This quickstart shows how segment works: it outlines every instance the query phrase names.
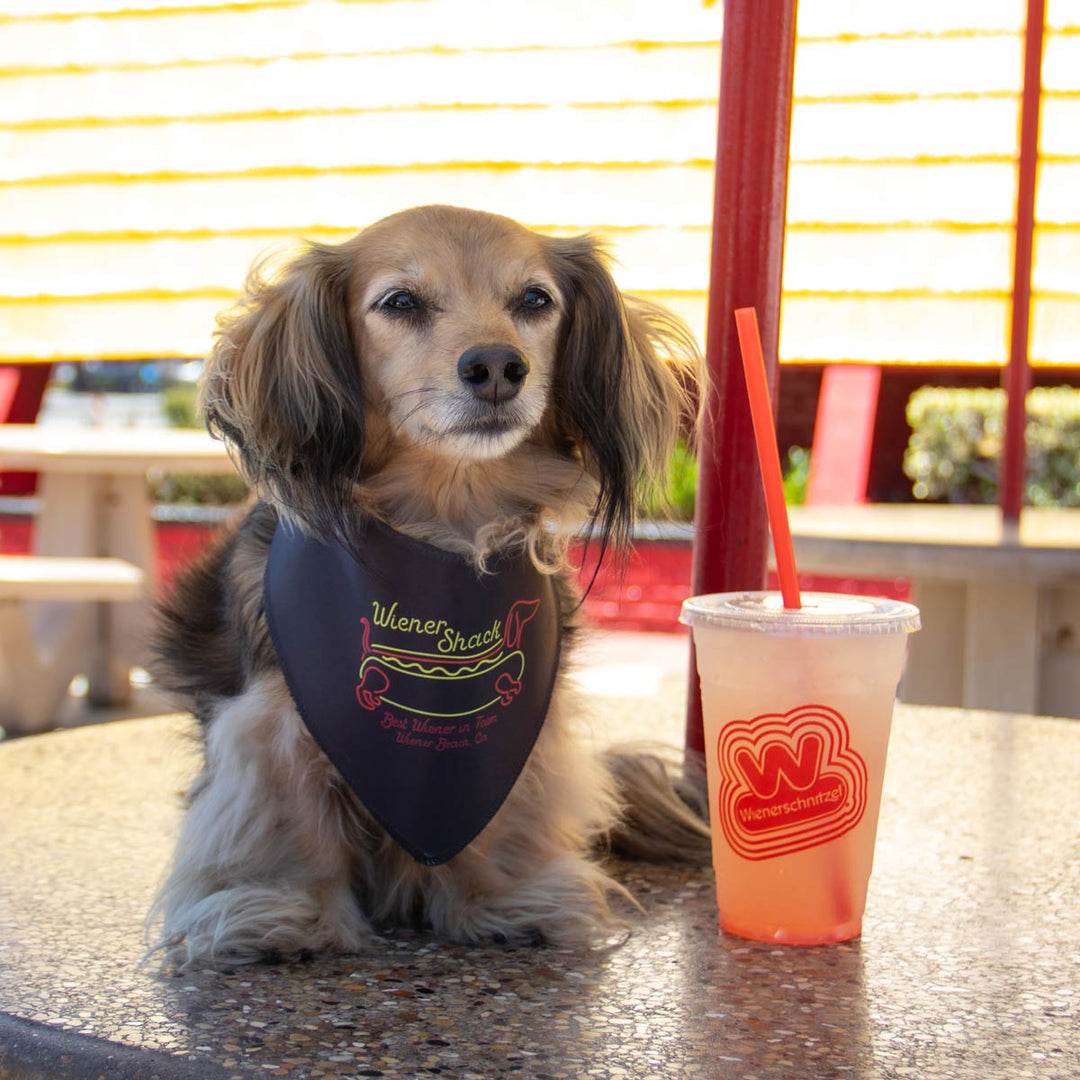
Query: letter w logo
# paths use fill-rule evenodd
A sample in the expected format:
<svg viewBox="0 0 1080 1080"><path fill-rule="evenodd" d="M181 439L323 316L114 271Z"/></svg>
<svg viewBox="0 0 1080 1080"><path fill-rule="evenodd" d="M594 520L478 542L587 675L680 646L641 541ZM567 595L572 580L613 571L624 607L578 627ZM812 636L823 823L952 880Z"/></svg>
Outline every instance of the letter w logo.
<svg viewBox="0 0 1080 1080"><path fill-rule="evenodd" d="M735 762L755 794L762 798L770 798L776 795L782 774L792 789L807 790L818 778L823 749L823 738L816 734L806 734L798 742L797 757L793 755L788 747L778 742L769 742L763 749L760 758L756 758L748 749L741 749L735 753Z"/></svg>

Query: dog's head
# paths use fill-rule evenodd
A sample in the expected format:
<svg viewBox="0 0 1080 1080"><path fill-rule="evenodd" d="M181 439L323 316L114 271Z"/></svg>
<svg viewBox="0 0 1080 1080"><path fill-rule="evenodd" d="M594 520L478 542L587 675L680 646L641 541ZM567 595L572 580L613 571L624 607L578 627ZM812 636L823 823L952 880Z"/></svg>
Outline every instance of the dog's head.
<svg viewBox="0 0 1080 1080"><path fill-rule="evenodd" d="M319 535L346 535L354 488L396 455L411 454L478 466L512 457L525 443L579 463L600 485L594 515L605 541L623 542L632 526L638 485L663 473L679 424L686 421L698 358L692 337L674 317L620 293L595 242L586 237L560 239L541 236L504 217L433 205L387 217L339 246L312 245L271 282L253 277L243 302L221 320L218 341L204 371L202 398L208 425L235 447L242 470L254 488Z"/></svg>

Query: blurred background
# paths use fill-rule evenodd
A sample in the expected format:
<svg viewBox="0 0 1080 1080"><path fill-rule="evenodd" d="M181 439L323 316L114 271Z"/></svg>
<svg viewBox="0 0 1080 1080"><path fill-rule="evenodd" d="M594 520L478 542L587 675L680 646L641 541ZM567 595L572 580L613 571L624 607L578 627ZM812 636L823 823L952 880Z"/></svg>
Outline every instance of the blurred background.
<svg viewBox="0 0 1080 1080"><path fill-rule="evenodd" d="M338 241L389 212L425 202L455 203L506 214L547 233L596 232L611 245L621 286L672 307L704 334L723 4L703 0L552 0L540 7L484 0L0 0L0 365L40 365L41 421L143 425L191 421L188 400L219 311L237 295L251 261L304 239ZM915 404L923 442L910 451L909 398L919 387L996 388L1008 354L1025 0L910 0L800 0L781 327L780 438L797 500L808 470L823 372L830 365L875 365L881 372L866 497L873 501L985 501L999 432L994 395ZM1036 385L1077 386L1080 372L1080 0L1049 0L1046 14L1030 355ZM1080 454L1074 395L1059 395L1049 410L1074 461ZM1049 497L1080 499L1076 469ZM21 495L20 482L7 479L4 494Z"/></svg>
<svg viewBox="0 0 1080 1080"><path fill-rule="evenodd" d="M219 314L239 296L250 264L268 253L288 254L302 239L337 243L382 216L418 203L452 203L508 215L548 234L596 233L612 249L619 285L674 309L705 337L723 6L718 0L550 0L541 6L502 0L0 0L0 420L112 431L196 426L194 387ZM815 479L844 472L840 502L996 503L1013 298L1027 0L799 0L780 335L779 437L790 503L817 502ZM1080 506L1080 0L1046 0L1034 226L1024 500L1028 506ZM136 553L89 544L116 501L105 478L86 474L100 492L80 517L84 540L68 540L79 484L68 480L53 539L44 540L41 473L0 471L0 553L120 554L157 586L211 539L214 527L246 493L238 477L149 468L154 535ZM676 513L687 523L638 548L624 575L600 575L588 599L588 612L602 627L679 632L678 608L689 587L696 462L682 446L671 463ZM803 585L908 596L908 580L806 579ZM1060 607L1048 634L1074 650L1077 608ZM670 650L681 684L682 642ZM100 698L122 699L123 678ZM97 649L101 628L83 636Z"/></svg>

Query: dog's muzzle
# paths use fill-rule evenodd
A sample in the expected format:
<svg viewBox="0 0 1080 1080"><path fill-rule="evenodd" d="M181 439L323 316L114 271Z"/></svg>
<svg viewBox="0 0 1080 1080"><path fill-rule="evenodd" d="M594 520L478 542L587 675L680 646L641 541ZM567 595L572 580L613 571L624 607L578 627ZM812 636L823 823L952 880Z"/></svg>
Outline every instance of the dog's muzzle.
<svg viewBox="0 0 1080 1080"><path fill-rule="evenodd" d="M527 360L521 352L514 347L499 345L483 345L470 348L459 357L457 370L459 378L478 400L495 405L507 402L516 397L524 385L530 369Z"/></svg>

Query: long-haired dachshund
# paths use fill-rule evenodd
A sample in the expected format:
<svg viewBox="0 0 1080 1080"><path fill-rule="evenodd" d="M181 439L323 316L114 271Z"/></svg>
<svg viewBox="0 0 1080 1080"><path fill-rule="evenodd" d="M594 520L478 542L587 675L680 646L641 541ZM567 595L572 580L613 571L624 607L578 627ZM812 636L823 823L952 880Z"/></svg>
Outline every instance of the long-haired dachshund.
<svg viewBox="0 0 1080 1080"><path fill-rule="evenodd" d="M504 217L431 205L385 218L339 246L311 245L271 281L253 275L244 301L222 319L200 390L208 428L226 441L259 500L207 559L190 570L161 605L155 674L201 720L206 764L190 792L175 859L155 905L160 948L175 965L239 963L326 950L356 951L382 927L419 925L455 941L578 944L601 938L618 922L610 901L628 895L597 860L605 849L644 858L708 860L698 785L646 755L599 753L575 736L574 691L559 675L579 605L565 553L584 522L600 549L628 544L642 485L662 476L679 426L690 417L699 357L690 333L670 314L619 292L594 241L543 237Z"/></svg>

